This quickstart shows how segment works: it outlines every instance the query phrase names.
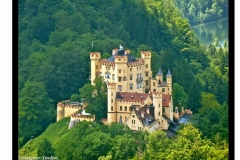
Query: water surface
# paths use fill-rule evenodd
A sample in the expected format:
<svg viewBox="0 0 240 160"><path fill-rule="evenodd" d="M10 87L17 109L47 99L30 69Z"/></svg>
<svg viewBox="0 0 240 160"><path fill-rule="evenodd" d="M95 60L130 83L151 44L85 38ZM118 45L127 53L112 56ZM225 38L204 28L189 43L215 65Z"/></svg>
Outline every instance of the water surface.
<svg viewBox="0 0 240 160"><path fill-rule="evenodd" d="M228 40L228 18L224 18L217 21L212 22L198 25L194 26L191 27L197 35L201 43L208 45L214 41L215 37L217 37L221 45L222 44L223 46L224 40Z"/></svg>

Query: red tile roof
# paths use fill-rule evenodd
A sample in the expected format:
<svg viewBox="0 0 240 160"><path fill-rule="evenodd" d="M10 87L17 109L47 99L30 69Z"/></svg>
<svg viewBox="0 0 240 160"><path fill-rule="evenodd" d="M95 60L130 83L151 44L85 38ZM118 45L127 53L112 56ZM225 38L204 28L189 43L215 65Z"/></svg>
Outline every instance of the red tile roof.
<svg viewBox="0 0 240 160"><path fill-rule="evenodd" d="M169 94L163 94L162 101L162 106L167 107L169 107L169 103L171 100L171 95Z"/></svg>
<svg viewBox="0 0 240 160"><path fill-rule="evenodd" d="M121 101L128 101L141 102L145 100L146 100L146 99L149 95L152 100L152 93L148 94L150 93L143 93L127 92L117 92L116 96L116 100L117 99ZM162 106L167 107L169 107L169 103L171 100L171 95L169 94L162 94Z"/></svg>
<svg viewBox="0 0 240 160"><path fill-rule="evenodd" d="M117 92L116 97L116 99L118 99L122 101L140 101L140 102L145 100L148 96L150 96L152 95L147 93L143 93L127 92Z"/></svg>

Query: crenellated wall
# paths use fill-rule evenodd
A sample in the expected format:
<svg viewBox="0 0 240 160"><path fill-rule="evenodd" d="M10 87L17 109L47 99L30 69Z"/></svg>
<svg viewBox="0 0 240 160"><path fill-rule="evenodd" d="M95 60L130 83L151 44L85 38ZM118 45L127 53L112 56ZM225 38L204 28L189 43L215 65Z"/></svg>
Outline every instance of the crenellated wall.
<svg viewBox="0 0 240 160"><path fill-rule="evenodd" d="M61 119L65 117L69 117L70 116L75 112L82 108L82 106L78 105L80 106L76 105L71 105L68 103L66 104L62 102L59 102L57 105L57 121L59 121Z"/></svg>

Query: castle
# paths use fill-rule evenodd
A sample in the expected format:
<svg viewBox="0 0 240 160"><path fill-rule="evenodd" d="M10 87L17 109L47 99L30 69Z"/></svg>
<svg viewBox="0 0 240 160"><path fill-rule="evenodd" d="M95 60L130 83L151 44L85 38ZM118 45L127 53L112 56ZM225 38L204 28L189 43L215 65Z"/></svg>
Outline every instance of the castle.
<svg viewBox="0 0 240 160"><path fill-rule="evenodd" d="M152 78L151 61L151 52L145 51L141 53L141 58L137 59L131 55L129 50L125 50L120 44L120 49L113 49L111 58L105 59L101 59L101 55L100 52L90 52L91 66L91 81L92 85L95 77L103 76L107 84L108 94L108 104L107 123L118 122L126 124L133 130L144 130L153 131L159 129L167 130L171 122L173 122L173 102L171 94L172 90L172 76L169 69L166 77L166 81L163 81L163 74L160 68L155 78Z"/></svg>
<svg viewBox="0 0 240 160"><path fill-rule="evenodd" d="M136 58L130 54L130 50L126 50L120 45L120 49L113 49L111 58L105 59L101 59L101 52L90 52L91 68L91 83L93 86L93 82L96 77L102 76L107 85L108 110L107 119L104 123L107 124L114 122L122 123L128 125L131 130L147 130L151 132L155 130L167 130L176 124L173 121L174 117L179 119L179 114L177 108L173 113L172 84L172 76L169 68L166 77L166 81L163 81L163 74L160 68L154 79L152 76L151 63L151 52L145 51L141 53L141 58ZM71 122L80 120L94 121L94 117L85 116L81 113L75 113L82 107L78 106L63 105L59 102L58 107L58 113L57 120L60 120L62 117L71 116ZM185 113L183 109L181 113ZM77 119L76 115L80 115Z"/></svg>

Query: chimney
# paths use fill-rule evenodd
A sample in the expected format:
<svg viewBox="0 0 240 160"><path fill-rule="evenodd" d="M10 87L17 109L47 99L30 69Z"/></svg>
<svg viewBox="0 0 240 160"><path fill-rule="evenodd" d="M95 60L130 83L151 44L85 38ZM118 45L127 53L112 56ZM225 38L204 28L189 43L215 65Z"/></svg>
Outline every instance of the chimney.
<svg viewBox="0 0 240 160"><path fill-rule="evenodd" d="M112 55L115 55L117 53L118 49L113 49L112 51Z"/></svg>
<svg viewBox="0 0 240 160"><path fill-rule="evenodd" d="M176 105L175 109L175 113L178 113L178 107Z"/></svg>

